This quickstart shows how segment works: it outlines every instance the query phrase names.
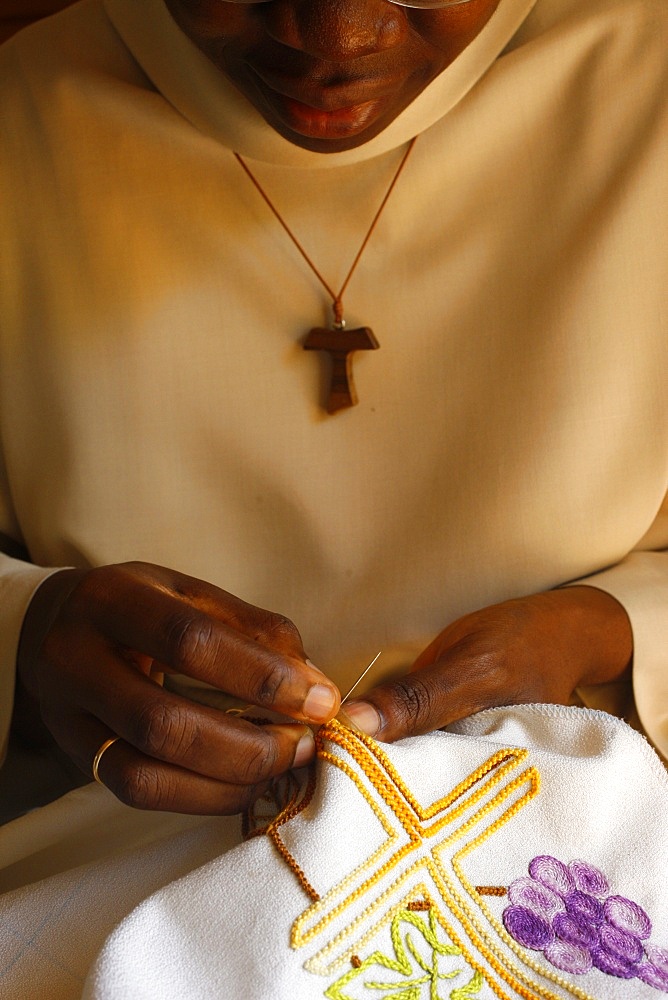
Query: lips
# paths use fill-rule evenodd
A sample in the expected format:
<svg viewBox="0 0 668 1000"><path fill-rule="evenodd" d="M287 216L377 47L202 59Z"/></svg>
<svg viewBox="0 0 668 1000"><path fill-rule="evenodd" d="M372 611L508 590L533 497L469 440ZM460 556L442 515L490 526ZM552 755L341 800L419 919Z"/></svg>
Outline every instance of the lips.
<svg viewBox="0 0 668 1000"><path fill-rule="evenodd" d="M277 94L272 103L274 109L285 124L293 131L301 135L313 138L338 138L357 134L363 131L381 115L384 109L384 101L371 101L333 110L325 110L313 107Z"/></svg>
<svg viewBox="0 0 668 1000"><path fill-rule="evenodd" d="M318 138L333 138L360 133L380 117L385 109L390 88L368 78L331 82L316 80L295 80L252 67L251 70L264 101L288 128L302 135Z"/></svg>
<svg viewBox="0 0 668 1000"><path fill-rule="evenodd" d="M369 76L345 78L324 76L320 79L313 73L310 79L299 79L250 66L251 70L268 89L284 97L322 111L336 111L368 102L381 100L394 88L383 80L376 80Z"/></svg>

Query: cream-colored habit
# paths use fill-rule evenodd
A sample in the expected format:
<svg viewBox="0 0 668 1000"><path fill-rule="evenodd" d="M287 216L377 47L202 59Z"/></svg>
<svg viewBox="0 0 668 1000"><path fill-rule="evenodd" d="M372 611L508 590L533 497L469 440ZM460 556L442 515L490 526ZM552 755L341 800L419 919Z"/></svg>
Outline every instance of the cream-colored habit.
<svg viewBox="0 0 668 1000"><path fill-rule="evenodd" d="M0 529L27 547L34 566L5 558L0 582L2 729L10 720L16 640L28 598L50 568L144 559L200 577L295 620L311 658L345 688L380 647L385 672L404 668L451 619L489 603L583 579L618 596L635 627L635 699L644 728L659 748L668 753L668 537L668 518L660 515L668 466L666 173L668 12L662 0L543 0L504 0L476 42L380 136L356 150L330 156L303 151L275 134L177 29L160 0L86 0L12 40L2 51L0 205L2 228L0 319L2 487ZM299 343L310 328L330 321L327 298L240 168L231 151L241 151L331 284L338 288L409 138L421 135L345 297L347 321L372 326L382 349L355 356L359 406L333 417L323 414L323 362ZM611 691L586 692L590 705L614 704Z"/></svg>
<svg viewBox="0 0 668 1000"><path fill-rule="evenodd" d="M0 529L28 548L33 565L6 558L0 582L2 733L10 719L16 643L25 606L36 585L53 567L145 559L203 578L295 620L311 658L346 688L380 647L385 671L403 668L451 619L489 603L582 579L613 592L629 610L635 633L635 699L644 729L668 753L668 517L659 514L668 480L667 301L668 9L663 0L542 0L504 0L480 37L387 131L360 149L333 157L304 152L273 133L179 32L159 0L88 0L11 40L0 56L0 269ZM93 785L5 828L0 839L3 896L3 996L78 997L88 964L113 925L151 890L221 852L234 837L227 822L136 814ZM305 333L330 319L324 294L231 155L242 152L332 285L338 287L410 137L421 135L346 295L346 319L372 327L382 346L354 360L360 405L333 418L322 413L322 360L300 348ZM620 707L614 691L583 692L590 704ZM37 893L19 887L50 875Z"/></svg>

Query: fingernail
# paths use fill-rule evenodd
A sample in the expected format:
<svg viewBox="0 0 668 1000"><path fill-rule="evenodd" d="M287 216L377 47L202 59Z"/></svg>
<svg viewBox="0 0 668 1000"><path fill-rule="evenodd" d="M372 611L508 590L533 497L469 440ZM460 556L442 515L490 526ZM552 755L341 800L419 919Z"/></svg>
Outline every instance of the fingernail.
<svg viewBox="0 0 668 1000"><path fill-rule="evenodd" d="M329 720L333 716L337 699L335 691L327 685L315 684L310 689L303 705L303 711L306 716L316 722L324 722Z"/></svg>
<svg viewBox="0 0 668 1000"><path fill-rule="evenodd" d="M313 735L310 729L307 729L298 742L292 766L296 768L303 766L308 763L313 759L315 752L315 743Z"/></svg>
<svg viewBox="0 0 668 1000"><path fill-rule="evenodd" d="M381 718L376 708L369 703L359 701L346 704L344 713L361 732L373 737L381 729Z"/></svg>
<svg viewBox="0 0 668 1000"><path fill-rule="evenodd" d="M353 720L349 717L344 709L340 709L336 717L336 720L353 732L363 735L362 732Z"/></svg>

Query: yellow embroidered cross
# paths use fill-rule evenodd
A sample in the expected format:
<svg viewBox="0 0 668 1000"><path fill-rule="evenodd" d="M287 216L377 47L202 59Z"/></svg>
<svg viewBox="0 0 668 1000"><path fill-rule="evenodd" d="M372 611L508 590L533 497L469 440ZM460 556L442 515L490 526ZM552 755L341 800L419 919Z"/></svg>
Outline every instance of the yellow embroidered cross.
<svg viewBox="0 0 668 1000"><path fill-rule="evenodd" d="M432 907L447 936L463 951L472 967L480 972L496 995L504 1000L520 996L526 1000L554 1000L562 996L508 959L507 949L515 952L523 966L527 966L570 995L586 1000L587 994L532 961L510 938L462 871L461 860L500 829L539 792L539 773L531 766L521 770L529 752L521 748L499 749L444 796L424 806L416 798L381 747L366 736L355 734L335 721L320 729L316 738L319 759L336 767L353 782L381 825L387 838L366 860L320 897L281 840L279 827L299 812L302 804L295 803L266 829L313 901L293 924L291 944L296 949L318 940L344 912L350 914L345 926L304 963L306 969L324 976L345 965L402 909L419 899ZM463 940L446 915L453 915L469 941ZM500 948L493 937L498 936L508 949ZM388 886L387 876L397 874ZM496 934L490 935L490 921Z"/></svg>

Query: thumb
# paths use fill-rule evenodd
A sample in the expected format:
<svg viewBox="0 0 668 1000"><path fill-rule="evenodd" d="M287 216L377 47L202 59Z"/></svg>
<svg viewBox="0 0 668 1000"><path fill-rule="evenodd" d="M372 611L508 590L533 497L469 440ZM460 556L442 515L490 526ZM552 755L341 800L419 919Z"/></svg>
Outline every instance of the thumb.
<svg viewBox="0 0 668 1000"><path fill-rule="evenodd" d="M465 696L461 683L452 684L452 672L446 672L442 662L432 664L392 682L385 683L368 692L363 700L354 700L344 706L339 715L340 721L351 723L353 727L374 738L386 742L392 742L405 737L425 734L440 728L477 710L478 706Z"/></svg>

